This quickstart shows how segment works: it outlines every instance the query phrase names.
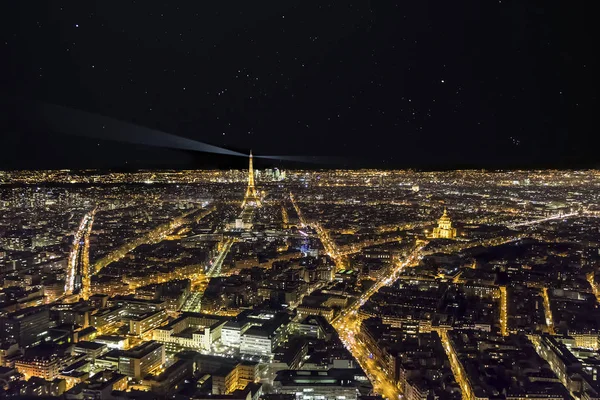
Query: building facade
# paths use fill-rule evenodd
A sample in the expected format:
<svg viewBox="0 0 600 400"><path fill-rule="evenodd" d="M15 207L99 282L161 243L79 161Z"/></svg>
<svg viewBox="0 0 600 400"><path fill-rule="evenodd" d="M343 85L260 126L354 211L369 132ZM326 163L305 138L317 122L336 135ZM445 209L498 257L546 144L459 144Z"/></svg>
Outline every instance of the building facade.
<svg viewBox="0 0 600 400"><path fill-rule="evenodd" d="M452 223L450 218L447 213L447 209L445 207L442 217L438 221L438 227L433 229L432 238L454 239L456 236L456 229L452 227Z"/></svg>

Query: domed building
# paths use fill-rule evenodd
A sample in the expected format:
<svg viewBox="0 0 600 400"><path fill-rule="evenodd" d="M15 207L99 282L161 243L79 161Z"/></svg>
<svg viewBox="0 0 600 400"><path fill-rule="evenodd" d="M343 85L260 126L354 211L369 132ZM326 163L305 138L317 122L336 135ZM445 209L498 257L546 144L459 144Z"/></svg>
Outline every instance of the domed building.
<svg viewBox="0 0 600 400"><path fill-rule="evenodd" d="M436 238L453 239L456 237L456 229L452 227L452 223L450 218L448 215L447 210L445 207L443 214L438 221L438 227L433 229L432 238Z"/></svg>

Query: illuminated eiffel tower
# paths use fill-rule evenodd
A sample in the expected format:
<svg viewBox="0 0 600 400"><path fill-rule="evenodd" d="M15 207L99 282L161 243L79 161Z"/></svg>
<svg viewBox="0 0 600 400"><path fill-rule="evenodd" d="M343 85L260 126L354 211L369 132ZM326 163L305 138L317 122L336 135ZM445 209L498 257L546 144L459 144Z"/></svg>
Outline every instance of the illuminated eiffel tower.
<svg viewBox="0 0 600 400"><path fill-rule="evenodd" d="M243 209L246 205L251 206L260 207L261 203L260 199L255 187L252 152L250 150L249 161L249 165L248 184L244 199L242 205Z"/></svg>

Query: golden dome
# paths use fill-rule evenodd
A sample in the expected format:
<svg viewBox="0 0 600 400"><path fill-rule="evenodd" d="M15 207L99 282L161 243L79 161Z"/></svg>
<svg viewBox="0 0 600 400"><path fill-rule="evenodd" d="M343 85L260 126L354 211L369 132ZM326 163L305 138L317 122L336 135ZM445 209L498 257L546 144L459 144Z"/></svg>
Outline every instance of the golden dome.
<svg viewBox="0 0 600 400"><path fill-rule="evenodd" d="M450 221L450 217L448 216L446 207L445 206L443 214L440 218L439 220L442 221Z"/></svg>

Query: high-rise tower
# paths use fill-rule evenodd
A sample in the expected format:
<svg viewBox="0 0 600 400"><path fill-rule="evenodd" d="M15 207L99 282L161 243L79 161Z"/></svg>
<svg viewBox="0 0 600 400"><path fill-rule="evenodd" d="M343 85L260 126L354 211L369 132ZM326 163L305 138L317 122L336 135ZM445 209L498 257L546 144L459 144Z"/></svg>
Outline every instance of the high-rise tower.
<svg viewBox="0 0 600 400"><path fill-rule="evenodd" d="M255 187L252 152L250 150L249 162L248 185L242 205L242 209L243 208L248 205L251 206L257 206L257 207L261 206L261 202Z"/></svg>

